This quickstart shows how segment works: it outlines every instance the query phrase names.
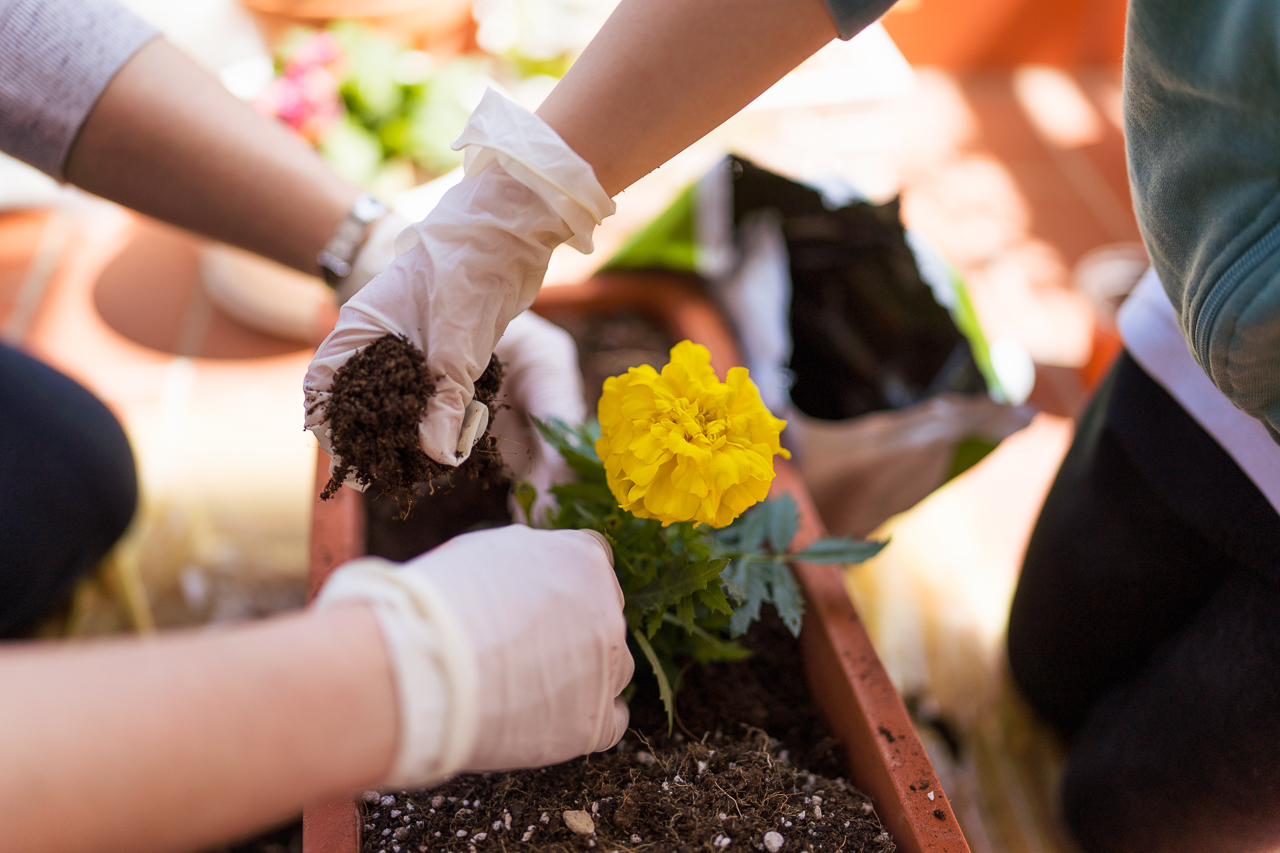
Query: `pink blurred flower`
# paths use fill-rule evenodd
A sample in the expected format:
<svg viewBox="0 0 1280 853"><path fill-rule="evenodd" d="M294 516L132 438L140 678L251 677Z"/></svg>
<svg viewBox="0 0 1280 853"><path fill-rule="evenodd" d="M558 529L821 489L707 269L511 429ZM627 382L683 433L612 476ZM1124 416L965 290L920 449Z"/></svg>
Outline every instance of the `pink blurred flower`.
<svg viewBox="0 0 1280 853"><path fill-rule="evenodd" d="M285 65L283 75L274 79L255 99L254 106L260 113L280 120L313 144L319 143L333 123L343 116L344 109L338 86L338 77L342 71L344 57L337 41L331 33L321 31L300 45Z"/></svg>

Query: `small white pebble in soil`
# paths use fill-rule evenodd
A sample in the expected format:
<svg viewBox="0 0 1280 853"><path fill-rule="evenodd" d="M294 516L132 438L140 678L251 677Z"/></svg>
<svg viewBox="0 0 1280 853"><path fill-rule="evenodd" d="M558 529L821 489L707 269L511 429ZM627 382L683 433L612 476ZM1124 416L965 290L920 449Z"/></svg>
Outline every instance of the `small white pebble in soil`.
<svg viewBox="0 0 1280 853"><path fill-rule="evenodd" d="M415 821L415 826L420 829L424 827L424 822L422 821Z"/></svg>
<svg viewBox="0 0 1280 853"><path fill-rule="evenodd" d="M381 795L376 791L366 791L362 794L362 798L365 803L372 805L376 805L380 801Z"/></svg>
<svg viewBox="0 0 1280 853"><path fill-rule="evenodd" d="M593 839L589 839L587 843L588 847L592 848L596 847L596 841Z"/></svg>
<svg viewBox="0 0 1280 853"><path fill-rule="evenodd" d="M931 802L935 800L935 793L931 791L929 792L928 793L928 798Z"/></svg>
<svg viewBox="0 0 1280 853"><path fill-rule="evenodd" d="M384 807L393 805L395 801L393 796L383 796L380 800L380 805Z"/></svg>
<svg viewBox="0 0 1280 853"><path fill-rule="evenodd" d="M877 836L877 840L888 840L889 836L888 832L882 832Z"/></svg>
<svg viewBox="0 0 1280 853"><path fill-rule="evenodd" d="M458 798L456 797L446 797L447 801L451 803L456 802Z"/></svg>
<svg viewBox="0 0 1280 853"><path fill-rule="evenodd" d="M782 847L784 843L784 837L779 833L775 831L768 831L763 838L763 842L766 849L770 853L777 853Z"/></svg>
<svg viewBox="0 0 1280 853"><path fill-rule="evenodd" d="M789 828L793 827L793 822L791 821L784 821L784 827Z"/></svg>
<svg viewBox="0 0 1280 853"><path fill-rule="evenodd" d="M811 798L814 805L820 806L824 801L822 797L816 795Z"/></svg>
<svg viewBox="0 0 1280 853"><path fill-rule="evenodd" d="M682 784L684 781L680 775L676 775L672 781L677 784Z"/></svg>
<svg viewBox="0 0 1280 853"><path fill-rule="evenodd" d="M383 829L381 835L383 836L387 836L391 835L392 831L390 828Z"/></svg>
<svg viewBox="0 0 1280 853"><path fill-rule="evenodd" d="M813 809L814 820L821 820L823 816L822 809L820 805L815 805Z"/></svg>
<svg viewBox="0 0 1280 853"><path fill-rule="evenodd" d="M707 761L697 760L697 771L698 775L703 774L706 770L708 766Z"/></svg>
<svg viewBox="0 0 1280 853"><path fill-rule="evenodd" d="M392 845L391 849L392 849L393 853L399 853L400 849L402 848L398 845Z"/></svg>
<svg viewBox="0 0 1280 853"><path fill-rule="evenodd" d="M848 828L850 825L850 821L845 821L844 824L844 828Z"/></svg>
<svg viewBox="0 0 1280 853"><path fill-rule="evenodd" d="M434 831L434 837L439 837L441 836L441 832L440 831L436 831L435 833Z"/></svg>
<svg viewBox="0 0 1280 853"><path fill-rule="evenodd" d="M504 828L510 831L512 818L510 813L504 809L502 819Z"/></svg>
<svg viewBox="0 0 1280 853"><path fill-rule="evenodd" d="M526 843L530 840L534 833L536 827L533 825L529 825L525 832L523 834L521 838L521 843Z"/></svg>
<svg viewBox="0 0 1280 853"><path fill-rule="evenodd" d="M401 815L401 811L397 809L390 810L390 818L396 818Z"/></svg>
<svg viewBox="0 0 1280 853"><path fill-rule="evenodd" d="M565 810L562 815L563 820L566 826L576 834L585 835L593 834L595 830L594 822L589 814L583 810Z"/></svg>
<svg viewBox="0 0 1280 853"><path fill-rule="evenodd" d="M368 823L364 825L365 830L372 832L375 828L375 825L370 823Z"/></svg>
<svg viewBox="0 0 1280 853"><path fill-rule="evenodd" d="M665 780L662 784L662 790L664 791L668 791L669 793L670 788L669 783Z"/></svg>
<svg viewBox="0 0 1280 853"><path fill-rule="evenodd" d="M598 801L591 804L591 813L593 816L598 815L599 804Z"/></svg>
<svg viewBox="0 0 1280 853"><path fill-rule="evenodd" d="M713 846L720 848L724 848L729 846L731 842L731 838L722 834L718 834L713 841Z"/></svg>
<svg viewBox="0 0 1280 853"><path fill-rule="evenodd" d="M487 837L487 832L480 832L473 835L473 840L478 841L484 841Z"/></svg>
<svg viewBox="0 0 1280 853"><path fill-rule="evenodd" d="M497 820L492 823L491 827L492 831L498 831L502 828L502 824L501 820Z"/></svg>
<svg viewBox="0 0 1280 853"><path fill-rule="evenodd" d="M806 810L801 810L797 816L797 820L804 820L806 816L807 812Z"/></svg>
<svg viewBox="0 0 1280 853"><path fill-rule="evenodd" d="M543 824L549 824L550 816L548 812L543 812L539 818L539 822Z"/></svg>
<svg viewBox="0 0 1280 853"><path fill-rule="evenodd" d="M727 814L725 813L719 813L718 815L718 819L722 821L726 820L727 818Z"/></svg>
<svg viewBox="0 0 1280 853"><path fill-rule="evenodd" d="M463 829L458 829L455 834L457 838L463 838L467 836L467 830Z"/></svg>
<svg viewBox="0 0 1280 853"><path fill-rule="evenodd" d="M441 795L437 795L432 798L431 804L431 808L436 809L441 808L444 803L444 797Z"/></svg>
<svg viewBox="0 0 1280 853"><path fill-rule="evenodd" d="M656 758L650 753L644 750L640 750L635 753L635 759L640 763L646 765L650 765L656 762Z"/></svg>
<svg viewBox="0 0 1280 853"><path fill-rule="evenodd" d="M634 845L642 843L642 838L636 834L632 834L629 839L630 843Z"/></svg>
<svg viewBox="0 0 1280 853"><path fill-rule="evenodd" d="M412 811L416 808L412 802L408 802L406 808L407 811Z"/></svg>
<svg viewBox="0 0 1280 853"><path fill-rule="evenodd" d="M861 809L866 814L870 814L874 809L873 805L868 802L862 804Z"/></svg>

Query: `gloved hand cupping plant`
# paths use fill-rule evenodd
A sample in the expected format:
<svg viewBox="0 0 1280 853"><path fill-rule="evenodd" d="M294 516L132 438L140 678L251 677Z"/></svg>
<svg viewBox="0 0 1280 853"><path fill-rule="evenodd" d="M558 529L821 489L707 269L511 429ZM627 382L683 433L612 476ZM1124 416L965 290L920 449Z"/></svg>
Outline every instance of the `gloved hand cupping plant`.
<svg viewBox="0 0 1280 853"><path fill-rule="evenodd" d="M436 390L418 430L423 451L438 463L456 467L469 456L471 443L460 440L466 410L473 397L473 389L509 321L532 303L540 287L552 250L563 241L590 253L594 227L615 208L590 167L542 120L489 90L454 146L466 149L466 175L421 222L404 231L395 247L403 253L343 306L336 327L320 347L304 380L308 424L327 451L331 449L323 420L323 404L335 372L358 350L386 334L403 336L425 353L427 366L436 378Z"/></svg>
<svg viewBox="0 0 1280 853"><path fill-rule="evenodd" d="M316 607L361 600L373 604L386 644L399 704L399 737L392 771L381 787L404 788L431 785L451 774L543 766L614 746L626 730L629 711L618 697L633 675L634 664L627 647L622 594L612 568L612 554L602 535L589 531L567 530L547 531L516 525L459 536L401 566L374 557L357 560L338 568L320 592Z"/></svg>

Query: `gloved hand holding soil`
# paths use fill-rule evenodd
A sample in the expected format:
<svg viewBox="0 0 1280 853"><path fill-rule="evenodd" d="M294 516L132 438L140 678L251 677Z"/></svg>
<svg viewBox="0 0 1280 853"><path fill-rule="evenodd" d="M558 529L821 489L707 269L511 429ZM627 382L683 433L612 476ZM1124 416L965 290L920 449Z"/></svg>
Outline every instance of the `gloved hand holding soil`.
<svg viewBox="0 0 1280 853"><path fill-rule="evenodd" d="M474 404L468 409L463 438L472 454L456 468L443 465L425 455L418 432L437 386L421 351L404 338L388 335L371 343L346 361L335 373L328 396L308 409L308 418L326 422L329 428L322 442L333 457L329 480L320 497L330 499L344 483L361 490L375 484L395 496L405 512L420 484L431 484L436 478L456 472L464 476L499 481L505 476L496 443L486 429L496 411L496 398L502 382L502 365L494 356L475 385Z"/></svg>

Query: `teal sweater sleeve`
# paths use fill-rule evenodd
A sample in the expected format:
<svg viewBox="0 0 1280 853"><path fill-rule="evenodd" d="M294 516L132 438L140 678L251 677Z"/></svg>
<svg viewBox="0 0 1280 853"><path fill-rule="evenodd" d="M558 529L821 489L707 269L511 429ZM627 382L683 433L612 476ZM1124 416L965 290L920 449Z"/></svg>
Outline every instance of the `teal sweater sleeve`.
<svg viewBox="0 0 1280 853"><path fill-rule="evenodd" d="M1215 384L1236 406L1265 423L1274 438L1280 437L1280 41L1280 5L1271 0L1131 0L1125 60L1126 136L1135 209L1152 261L1180 317L1181 326L1196 359Z"/></svg>
<svg viewBox="0 0 1280 853"><path fill-rule="evenodd" d="M848 40L882 16L893 4L894 0L824 0L837 26L841 39Z"/></svg>

